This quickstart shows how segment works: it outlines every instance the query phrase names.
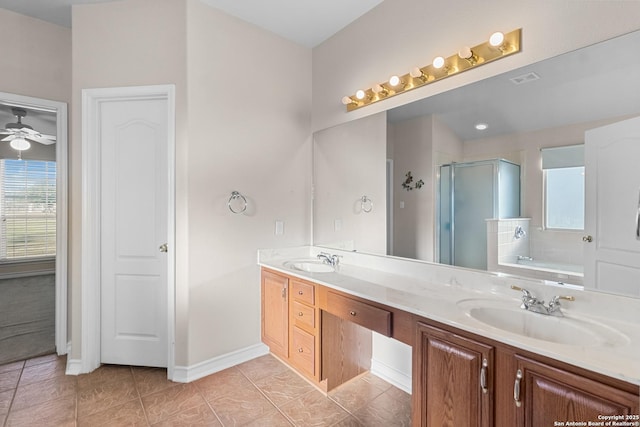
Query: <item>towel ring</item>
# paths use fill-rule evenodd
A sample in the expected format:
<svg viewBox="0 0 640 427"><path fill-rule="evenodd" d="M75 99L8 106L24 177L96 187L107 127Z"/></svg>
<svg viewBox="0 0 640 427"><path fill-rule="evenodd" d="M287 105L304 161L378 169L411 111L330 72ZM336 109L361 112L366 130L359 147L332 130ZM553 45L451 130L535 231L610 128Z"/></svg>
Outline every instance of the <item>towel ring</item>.
<svg viewBox="0 0 640 427"><path fill-rule="evenodd" d="M371 199L369 199L366 195L361 197L361 210L366 213L370 213L372 211L373 207L373 203Z"/></svg>
<svg viewBox="0 0 640 427"><path fill-rule="evenodd" d="M227 204L230 211L235 214L240 214L246 211L247 207L247 201L245 197L240 193L237 191L232 191L231 195ZM242 202L241 208L236 210L232 206L232 202L236 200L241 198Z"/></svg>

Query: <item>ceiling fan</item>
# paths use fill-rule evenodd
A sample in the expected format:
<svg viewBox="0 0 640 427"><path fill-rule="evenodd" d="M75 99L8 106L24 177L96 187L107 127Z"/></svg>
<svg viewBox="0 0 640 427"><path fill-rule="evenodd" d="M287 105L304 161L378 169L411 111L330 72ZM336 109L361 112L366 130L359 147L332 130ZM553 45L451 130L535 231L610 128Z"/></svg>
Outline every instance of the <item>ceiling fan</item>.
<svg viewBox="0 0 640 427"><path fill-rule="evenodd" d="M33 129L32 126L22 123L22 119L27 115L27 111L25 109L17 107L12 107L12 114L17 117L17 123L7 123L4 129L0 129L0 135L8 135L0 140L10 142L11 147L19 151L30 149L31 141L45 145L50 145L56 143L56 136L43 134Z"/></svg>

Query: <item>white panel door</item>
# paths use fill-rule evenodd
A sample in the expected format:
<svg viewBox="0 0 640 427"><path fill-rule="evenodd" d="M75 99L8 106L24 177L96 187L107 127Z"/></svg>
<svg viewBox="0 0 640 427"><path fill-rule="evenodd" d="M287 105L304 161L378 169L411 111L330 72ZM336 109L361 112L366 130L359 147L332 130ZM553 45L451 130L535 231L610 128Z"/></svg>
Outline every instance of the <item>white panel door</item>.
<svg viewBox="0 0 640 427"><path fill-rule="evenodd" d="M102 102L99 112L101 147L101 363L166 367L168 355L167 320L167 254L159 248L167 242L168 186L167 158L168 148L167 123L167 99L135 99Z"/></svg>
<svg viewBox="0 0 640 427"><path fill-rule="evenodd" d="M586 208L585 213L585 286L609 292L640 297L640 229L638 224L640 212L640 117L587 131L585 135Z"/></svg>

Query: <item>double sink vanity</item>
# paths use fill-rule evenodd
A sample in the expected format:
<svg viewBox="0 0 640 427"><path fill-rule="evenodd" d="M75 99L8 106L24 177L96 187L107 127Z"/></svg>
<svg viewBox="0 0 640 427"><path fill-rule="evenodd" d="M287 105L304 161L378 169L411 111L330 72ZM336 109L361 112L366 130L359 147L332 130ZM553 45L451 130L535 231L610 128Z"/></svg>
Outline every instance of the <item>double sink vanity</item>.
<svg viewBox="0 0 640 427"><path fill-rule="evenodd" d="M593 292L500 274L475 271L405 259L334 250L329 253L317 246L259 251L258 262L262 269L262 339L272 352L321 389L328 391L371 369L372 349L372 331L411 346L412 421L415 426L463 425L468 426L516 425L521 426L551 426L569 422L597 423L615 416L631 425L640 425L640 300Z"/></svg>

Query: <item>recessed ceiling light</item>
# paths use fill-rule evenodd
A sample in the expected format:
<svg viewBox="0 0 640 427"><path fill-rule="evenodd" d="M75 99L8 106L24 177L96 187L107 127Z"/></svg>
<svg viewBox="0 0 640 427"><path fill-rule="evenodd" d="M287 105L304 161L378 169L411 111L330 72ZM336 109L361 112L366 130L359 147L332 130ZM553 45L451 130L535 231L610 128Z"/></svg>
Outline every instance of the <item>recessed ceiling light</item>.
<svg viewBox="0 0 640 427"><path fill-rule="evenodd" d="M484 123L478 123L475 125L475 129L478 130L486 130L488 128L488 124Z"/></svg>

